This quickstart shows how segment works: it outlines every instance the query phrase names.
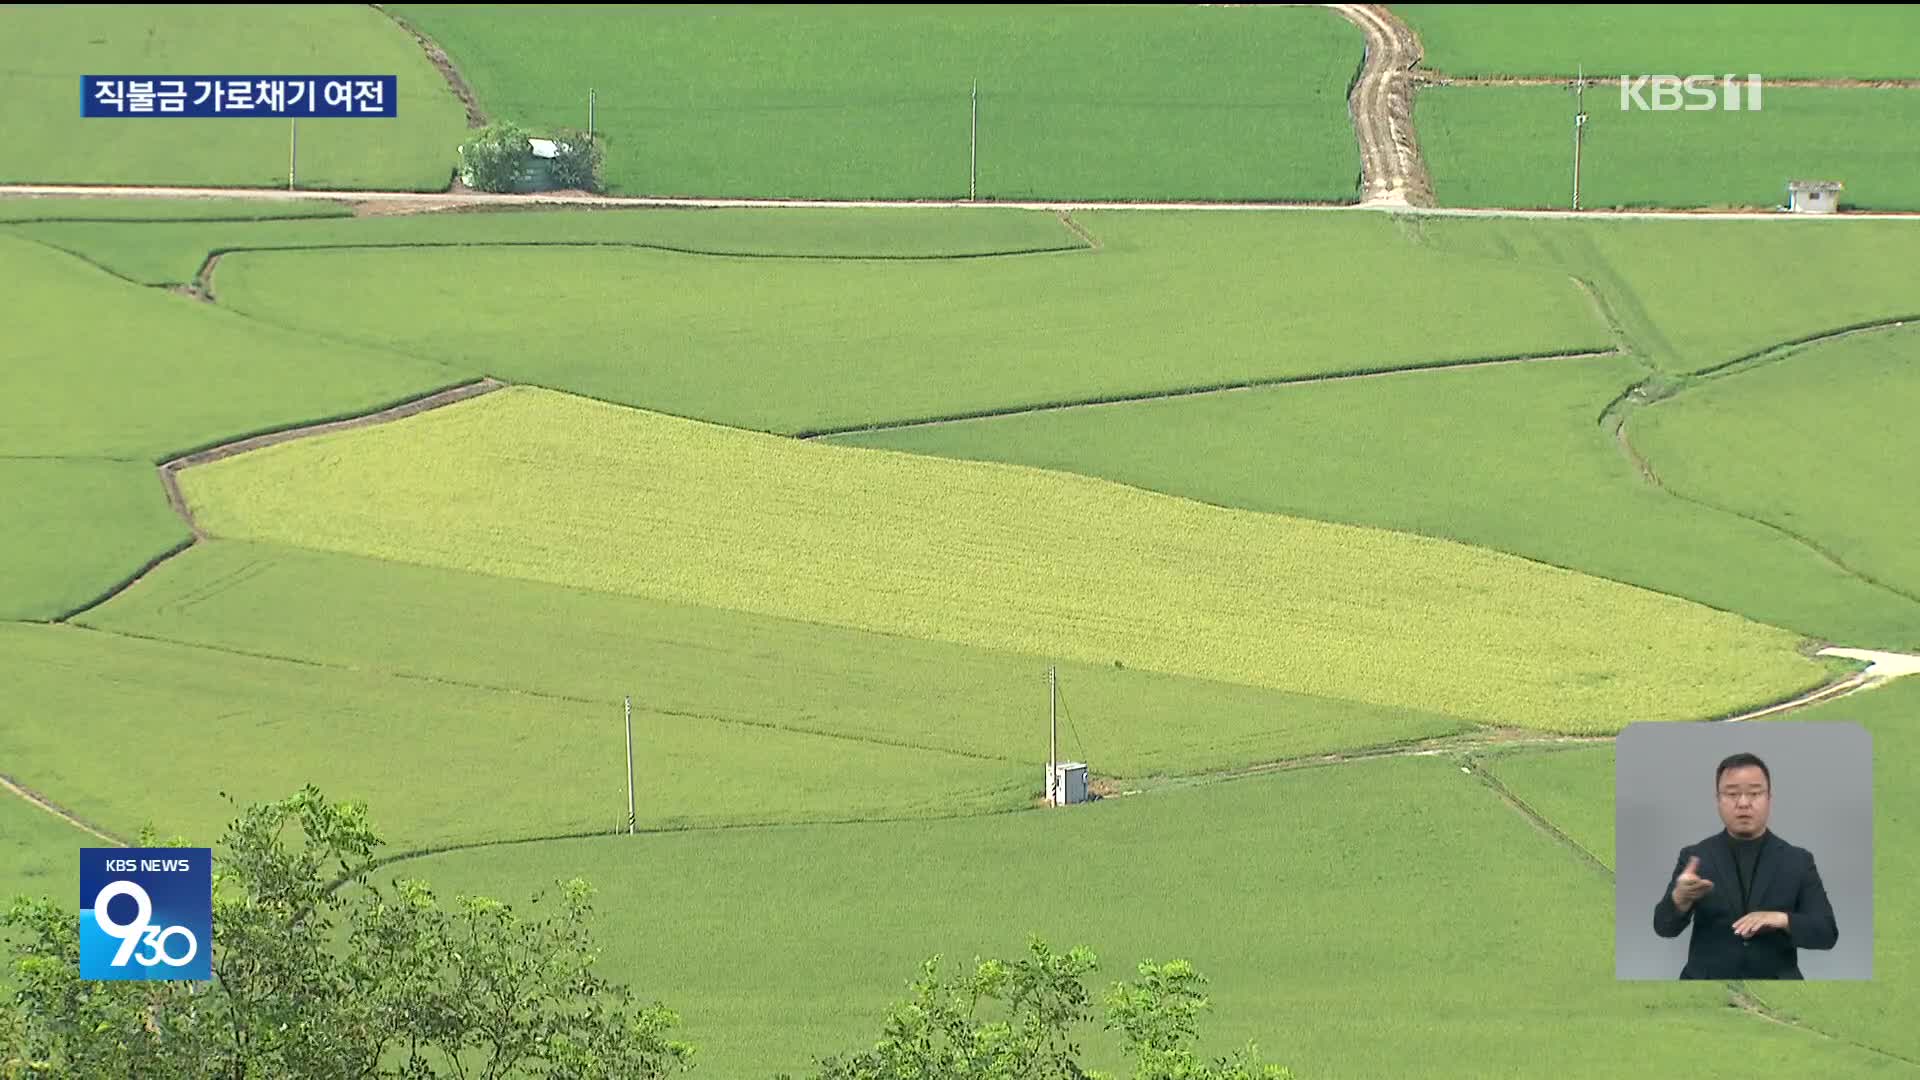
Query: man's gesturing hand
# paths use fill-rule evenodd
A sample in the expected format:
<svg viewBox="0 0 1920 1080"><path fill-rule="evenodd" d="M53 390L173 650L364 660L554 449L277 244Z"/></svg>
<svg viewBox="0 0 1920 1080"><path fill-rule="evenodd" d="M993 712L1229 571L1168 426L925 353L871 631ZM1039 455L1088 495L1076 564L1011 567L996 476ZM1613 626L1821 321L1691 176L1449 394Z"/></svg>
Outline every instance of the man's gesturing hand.
<svg viewBox="0 0 1920 1080"><path fill-rule="evenodd" d="M1789 928L1789 919L1786 913L1774 911L1762 911L1751 913L1736 921L1731 929L1741 938L1749 938L1762 931L1770 929L1785 930Z"/></svg>
<svg viewBox="0 0 1920 1080"><path fill-rule="evenodd" d="M1713 887L1713 882L1698 876L1699 858L1695 856L1690 858L1676 881L1671 896L1676 907L1682 912L1689 911L1696 901L1710 892Z"/></svg>

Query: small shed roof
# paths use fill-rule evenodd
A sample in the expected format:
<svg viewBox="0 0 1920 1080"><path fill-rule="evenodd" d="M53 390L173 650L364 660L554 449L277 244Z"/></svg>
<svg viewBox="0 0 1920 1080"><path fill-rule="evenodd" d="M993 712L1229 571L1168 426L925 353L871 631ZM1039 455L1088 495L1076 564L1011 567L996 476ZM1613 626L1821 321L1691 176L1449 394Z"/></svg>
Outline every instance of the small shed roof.
<svg viewBox="0 0 1920 1080"><path fill-rule="evenodd" d="M1789 190L1800 191L1838 191L1843 189L1842 182L1835 180L1789 180L1788 184Z"/></svg>
<svg viewBox="0 0 1920 1080"><path fill-rule="evenodd" d="M558 144L552 140L536 138L529 138L531 153L536 157L546 159L556 158L558 153Z"/></svg>

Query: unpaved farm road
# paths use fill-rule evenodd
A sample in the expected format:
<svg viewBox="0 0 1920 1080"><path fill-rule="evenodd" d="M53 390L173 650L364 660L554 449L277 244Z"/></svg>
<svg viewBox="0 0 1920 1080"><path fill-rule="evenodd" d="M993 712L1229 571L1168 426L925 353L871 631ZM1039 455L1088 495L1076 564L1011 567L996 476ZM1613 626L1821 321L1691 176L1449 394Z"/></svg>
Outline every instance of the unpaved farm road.
<svg viewBox="0 0 1920 1080"><path fill-rule="evenodd" d="M1272 202L977 201L957 200L858 200L600 196L570 192L514 195L479 193L312 190L307 189L11 184L0 186L0 198L70 197L258 200L268 202L315 200L334 201L380 213L401 213L477 207L562 206L611 209L657 207L711 208L797 208L830 209L889 208L1021 209L1066 212L1089 210L1145 210L1389 212L1428 216L1603 220L1785 221L1859 221L1920 220L1920 212L1849 212L1808 216L1777 211L1738 211L1674 210L1670 211L1532 210L1497 208L1437 208L1383 201L1355 204Z"/></svg>
<svg viewBox="0 0 1920 1080"><path fill-rule="evenodd" d="M1350 113L1362 156L1363 204L1429 207L1436 205L1430 180L1420 153L1413 121L1412 103L1415 86L1411 73L1423 56L1419 40L1410 28L1383 5L1335 4L1327 6L1363 31L1366 41L1364 66L1349 96Z"/></svg>

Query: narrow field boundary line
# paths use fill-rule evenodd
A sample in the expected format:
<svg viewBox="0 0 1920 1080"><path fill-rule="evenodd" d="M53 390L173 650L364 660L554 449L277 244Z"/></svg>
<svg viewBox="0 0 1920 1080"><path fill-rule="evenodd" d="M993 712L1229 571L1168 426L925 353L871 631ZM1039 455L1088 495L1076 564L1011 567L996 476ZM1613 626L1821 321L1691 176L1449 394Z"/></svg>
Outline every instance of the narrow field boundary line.
<svg viewBox="0 0 1920 1080"><path fill-rule="evenodd" d="M1449 735L1391 741L1357 749L1302 755L1227 768L1205 770L1191 773L1151 774L1135 777L1094 777L1101 780L1117 779L1141 785L1118 796L1175 791L1278 773L1404 757L1432 757L1497 748L1530 749L1542 750L1613 741L1614 735L1558 735L1546 732L1500 735L1495 728L1483 727Z"/></svg>
<svg viewBox="0 0 1920 1080"><path fill-rule="evenodd" d="M1496 749L1541 749L1612 743L1617 734L1587 736L1521 732L1483 727L1475 731L1386 744L1358 750L1301 756L1234 770L1175 776L1120 797L1183 789L1277 772L1381 760L1395 757L1436 756L1459 752L1463 767L1500 798L1612 880L1613 869L1508 788L1482 765L1475 752ZM692 832L955 820L1028 812L1031 807L1009 807L936 815L928 814L731 823L638 829L638 835L657 835ZM531 837L466 842L402 852L378 861L377 867L445 852L559 840L627 835L616 826L604 829ZM1715 722L1728 723L1815 704L1883 681L1863 679L1858 673L1834 684L1775 705Z"/></svg>
<svg viewBox="0 0 1920 1080"><path fill-rule="evenodd" d="M928 262L965 261L1080 252L1100 246L1076 226L1068 226L1075 234L1088 240L1089 244L1051 244L999 250L920 254L836 254L705 249L649 241L581 240L362 241L336 244L320 243L232 245L210 249L192 280L211 296L211 278L218 260L225 255L259 252L311 252L500 248L625 248L709 258L781 261L852 262Z"/></svg>
<svg viewBox="0 0 1920 1080"><path fill-rule="evenodd" d="M1478 752L1508 749L1538 751L1615 742L1617 734L1587 735L1481 725L1470 730L1447 735L1387 742L1354 750L1305 755L1237 767L1184 774L1163 774L1120 778L1142 783L1141 793L1190 787L1285 771L1400 757L1437 756L1452 754L1471 756ZM1778 701L1738 713L1690 721L1663 721L1670 723L1721 724L1744 722L1809 707L1881 685L1888 678L1863 671L1850 673Z"/></svg>
<svg viewBox="0 0 1920 1080"><path fill-rule="evenodd" d="M1738 356L1730 360L1688 373L1689 378L1703 381L1740 374L1759 365L1787 359L1815 346L1862 334L1904 328L1908 322L1920 323L1920 313L1887 317L1855 323L1767 346ZM1681 385L1672 397L1685 392L1692 384Z"/></svg>
<svg viewBox="0 0 1920 1080"><path fill-rule="evenodd" d="M66 624L72 619L105 603L135 585L164 563L195 545L201 537L190 530L190 535L145 560L139 568L125 578L109 586L90 600L47 621L50 624Z"/></svg>
<svg viewBox="0 0 1920 1080"><path fill-rule="evenodd" d="M1639 468L1642 478L1662 493L1674 498L1711 511L1728 515L1772 531L1794 542L1844 574L1867 586L1920 605L1920 595L1884 581L1851 565L1816 540L1779 524L1715 502L1711 500L1675 490L1658 477L1650 462L1639 454L1626 434L1624 420L1616 428L1616 438L1629 459Z"/></svg>
<svg viewBox="0 0 1920 1080"><path fill-rule="evenodd" d="M0 787L26 802L76 828L111 845L122 847L129 846L127 841L85 821L69 811L52 802L36 791L21 784L13 778L5 774L0 774Z"/></svg>
<svg viewBox="0 0 1920 1080"><path fill-rule="evenodd" d="M371 861L368 866L369 872L404 862L438 855L494 848L572 840L607 839L813 827L912 823L979 819L1026 812L1026 806L972 810L947 814L853 816L807 820L726 822L722 823L637 827L631 834L618 825L605 828L544 835L451 843L406 850ZM329 894L346 883L344 878L334 881L328 888Z"/></svg>
<svg viewBox="0 0 1920 1080"><path fill-rule="evenodd" d="M398 679L452 688L586 706L612 707L615 700L539 689L487 683L414 672L367 668L297 656L237 648L224 645L184 640L159 634L140 633L85 623L72 623L75 629L106 636L156 643L263 661L290 664L319 670ZM647 714L765 730L966 759L986 763L1020 765L1021 759L856 733L834 731L712 713L650 705L643 702L636 707Z"/></svg>
<svg viewBox="0 0 1920 1080"><path fill-rule="evenodd" d="M90 601L48 621L58 624L67 623L126 591L166 561L208 537L193 515L178 484L177 474L182 469L219 460L264 447L324 433L389 422L496 390L508 384L485 377L394 404L375 412L302 425L251 435L180 455L157 466L157 472L169 506L189 530L190 537L148 560L141 568Z"/></svg>
<svg viewBox="0 0 1920 1080"><path fill-rule="evenodd" d="M1719 503L1711 499L1676 490L1661 480L1651 461L1637 450L1626 431L1632 409L1656 407L1659 403L1679 396L1696 384L1683 385L1670 396L1643 403L1632 400L1640 386L1632 387L1608 404L1601 419L1612 416L1614 441L1645 482L1666 495L1717 513L1726 514L1782 535L1858 582L1919 605L1920 595L1852 566L1838 554L1815 539L1773 521ZM1698 374L1698 378L1708 377L1710 373L1725 373L1726 378L1752 369L1731 370L1735 365L1784 360L1813 345L1867 332L1904 327L1911 317L1841 330L1755 352Z"/></svg>
<svg viewBox="0 0 1920 1080"><path fill-rule="evenodd" d="M371 7L392 22L402 31L414 39L423 51L427 60L443 77L450 91L463 107L469 130L483 128L487 125L487 117L475 94L443 48L410 20L389 10L385 4L372 4Z"/></svg>
<svg viewBox="0 0 1920 1080"><path fill-rule="evenodd" d="M234 457L247 452L300 439L346 430L388 423L485 394L505 387L507 383L488 377L442 390L368 414L309 424L251 436L177 457L158 466L169 501L199 539L207 535L194 519L178 485L177 476L181 470Z"/></svg>
<svg viewBox="0 0 1920 1080"><path fill-rule="evenodd" d="M1650 399L1645 398L1646 386L1654 378L1669 373L1659 372L1625 388L1606 403L1596 418L1596 423L1604 424L1610 417L1622 417L1629 408L1650 407L1682 395L1700 384L1745 373L1761 365L1786 360L1812 347L1862 334L1904 328L1909 322L1920 324L1920 314L1890 316L1845 325L1765 346L1695 371L1668 375L1678 383L1665 397Z"/></svg>
<svg viewBox="0 0 1920 1080"><path fill-rule="evenodd" d="M24 234L15 234L17 239L75 259L101 272L130 285L142 288L156 287L150 283L133 278L98 261L86 253L68 248L41 237Z"/></svg>
<svg viewBox="0 0 1920 1080"><path fill-rule="evenodd" d="M1614 871L1612 867L1516 794L1496 776L1486 769L1482 763L1469 754L1461 767L1501 800L1518 812L1534 826L1580 857L1592 868L1598 870L1611 882L1614 878Z"/></svg>
<svg viewBox="0 0 1920 1080"><path fill-rule="evenodd" d="M946 425L980 420L1194 397L1307 384L1328 383L1409 374L1539 362L1566 361L1624 355L1617 349L1574 351L1474 359L1422 365L1398 365L1331 374L1292 375L1135 393L995 408L938 416L823 429L803 429L790 437L805 440Z"/></svg>
<svg viewBox="0 0 1920 1080"><path fill-rule="evenodd" d="M1615 871L1594 853L1515 793L1478 761L1469 757L1462 767L1497 797L1562 846L1575 853L1590 867L1601 872L1610 883L1616 880ZM1729 1005L1761 1019L1913 1065L1920 1065L1920 1061L1915 1061L1865 1043L1816 1028L1777 1012L1756 997L1739 981L1723 982L1729 996Z"/></svg>
<svg viewBox="0 0 1920 1080"><path fill-rule="evenodd" d="M1070 210L1061 209L1055 211L1055 215L1062 225L1084 242L1088 250L1098 253L1102 248L1102 242L1083 226L1072 218Z"/></svg>
<svg viewBox="0 0 1920 1080"><path fill-rule="evenodd" d="M1725 984L1728 988L1732 1006L1758 1018L1802 1032L1824 1038L1894 1060L1910 1066L1920 1067L1920 1061L1876 1046L1818 1028L1790 1015L1781 1013L1761 999L1742 983L1730 982Z"/></svg>
<svg viewBox="0 0 1920 1080"><path fill-rule="evenodd" d="M1700 370L1675 377L1681 382L1664 397L1645 399L1645 387L1654 375L1622 390L1602 408L1597 422L1604 425L1611 419L1615 443L1645 483L1664 494L1713 512L1725 514L1775 532L1798 544L1854 580L1907 601L1920 604L1920 595L1854 567L1816 540L1777 523L1720 504L1710 499L1677 491L1661 480L1652 462L1635 448L1626 430L1633 411L1679 398L1690 390L1720 378L1732 378L1766 365L1784 361L1816 346L1867 333L1904 329L1908 323L1920 324L1920 314L1885 317L1847 325L1762 347Z"/></svg>

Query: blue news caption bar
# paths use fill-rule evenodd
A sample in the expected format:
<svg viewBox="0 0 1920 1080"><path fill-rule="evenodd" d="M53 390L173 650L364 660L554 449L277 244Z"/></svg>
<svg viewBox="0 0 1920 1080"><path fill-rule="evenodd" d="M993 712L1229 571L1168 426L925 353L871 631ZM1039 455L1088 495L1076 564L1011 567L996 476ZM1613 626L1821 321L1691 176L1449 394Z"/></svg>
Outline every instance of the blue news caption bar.
<svg viewBox="0 0 1920 1080"><path fill-rule="evenodd" d="M87 75L81 78L82 118L173 117L397 117L397 76L251 76Z"/></svg>

